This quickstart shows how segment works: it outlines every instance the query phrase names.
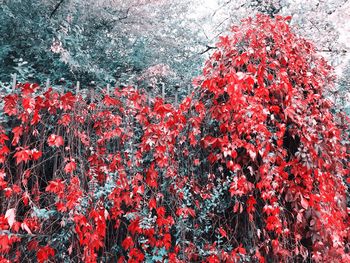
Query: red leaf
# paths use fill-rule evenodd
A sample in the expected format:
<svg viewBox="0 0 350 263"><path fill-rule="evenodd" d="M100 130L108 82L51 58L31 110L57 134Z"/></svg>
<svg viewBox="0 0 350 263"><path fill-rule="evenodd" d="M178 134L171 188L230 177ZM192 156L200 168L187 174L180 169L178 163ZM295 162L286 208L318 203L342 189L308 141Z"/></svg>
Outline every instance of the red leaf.
<svg viewBox="0 0 350 263"><path fill-rule="evenodd" d="M106 106L115 106L120 105L120 101L117 99L111 97L107 95L106 95L103 100L103 101Z"/></svg>
<svg viewBox="0 0 350 263"><path fill-rule="evenodd" d="M66 212L67 211L67 207L61 202L60 202L56 203L56 205L57 211L62 212Z"/></svg>
<svg viewBox="0 0 350 263"><path fill-rule="evenodd" d="M223 237L227 238L227 234L225 230L224 230L221 226L218 230L222 237Z"/></svg>
<svg viewBox="0 0 350 263"><path fill-rule="evenodd" d="M157 211L158 218L159 217L164 217L166 212L165 207L162 206L156 209Z"/></svg>
<svg viewBox="0 0 350 263"><path fill-rule="evenodd" d="M28 192L24 192L22 196L22 199L25 206L27 206L29 202L29 196Z"/></svg>
<svg viewBox="0 0 350 263"><path fill-rule="evenodd" d="M2 133L1 135L0 133L0 144L5 144L5 142L9 140L8 136L6 134Z"/></svg>
<svg viewBox="0 0 350 263"><path fill-rule="evenodd" d="M169 250L171 246L171 235L169 234L164 234L163 242L164 246L167 250Z"/></svg>
<svg viewBox="0 0 350 263"><path fill-rule="evenodd" d="M246 255L246 251L245 248L242 247L242 243L237 249L237 251L239 254Z"/></svg>
<svg viewBox="0 0 350 263"><path fill-rule="evenodd" d="M224 48L229 46L230 45L230 41L228 36L220 36L219 39L219 44L218 42L217 47L222 47Z"/></svg>
<svg viewBox="0 0 350 263"><path fill-rule="evenodd" d="M157 207L156 203L156 199L155 198L151 198L149 202L149 208L151 209L153 209L151 208L156 209L156 205Z"/></svg>
<svg viewBox="0 0 350 263"><path fill-rule="evenodd" d="M53 147L56 146L54 147L59 147L63 145L64 145L64 141L62 137L54 134L51 134L48 138L47 142L49 146Z"/></svg>
<svg viewBox="0 0 350 263"><path fill-rule="evenodd" d="M183 218L187 218L189 215L193 217L195 217L195 210L191 208L186 207L184 208L178 208L176 212L176 213L178 216L182 216Z"/></svg>
<svg viewBox="0 0 350 263"><path fill-rule="evenodd" d="M76 170L76 165L75 161L71 161L66 164L64 169L67 174L69 173L73 173L74 170Z"/></svg>
<svg viewBox="0 0 350 263"><path fill-rule="evenodd" d="M31 152L30 150L18 148L21 150L17 150L17 151L14 155L14 156L16 159L16 164L18 164L22 162L28 162L26 161L30 160Z"/></svg>
<svg viewBox="0 0 350 263"><path fill-rule="evenodd" d="M208 135L207 137L206 135L206 137L202 139L203 146L206 148L209 147L213 147L213 148L218 146L218 138L213 137Z"/></svg>
<svg viewBox="0 0 350 263"><path fill-rule="evenodd" d="M255 211L255 204L257 204L256 199L252 196L250 196L247 201L247 212L250 213Z"/></svg>
<svg viewBox="0 0 350 263"><path fill-rule="evenodd" d="M143 262L144 260L144 255L140 250L136 248L132 248L130 251L129 255L130 257L129 262Z"/></svg>
<svg viewBox="0 0 350 263"><path fill-rule="evenodd" d="M15 221L16 211L14 208L10 208L12 209L8 209L5 214L5 218L6 218L10 227L11 228Z"/></svg>
<svg viewBox="0 0 350 263"><path fill-rule="evenodd" d="M154 111L162 116L163 116L168 113L171 112L172 112L173 108L172 108L171 104L157 104L156 106L155 104Z"/></svg>
<svg viewBox="0 0 350 263"><path fill-rule="evenodd" d="M255 256L259 261L259 263L265 263L265 259L261 254L257 248L256 250Z"/></svg>
<svg viewBox="0 0 350 263"><path fill-rule="evenodd" d="M42 152L37 150L38 149L33 149L32 148L31 153L33 160L37 160L41 158L42 154Z"/></svg>
<svg viewBox="0 0 350 263"><path fill-rule="evenodd" d="M146 177L146 183L151 187L152 187L156 188L158 185L157 181L158 177L158 173L155 169L154 166L153 162L147 172Z"/></svg>
<svg viewBox="0 0 350 263"><path fill-rule="evenodd" d="M220 260L218 256L216 255L212 255L208 257L207 262L210 263L220 263Z"/></svg>
<svg viewBox="0 0 350 263"><path fill-rule="evenodd" d="M49 192L54 193L62 197L65 190L65 186L62 180L60 179L56 179L51 181L50 181L45 190L45 191Z"/></svg>
<svg viewBox="0 0 350 263"><path fill-rule="evenodd" d="M20 86L22 94L26 96L27 95L29 95L35 92L40 86L38 84L34 83L29 83L27 82Z"/></svg>
<svg viewBox="0 0 350 263"><path fill-rule="evenodd" d="M39 242L36 240L31 240L33 241L29 241L28 244L28 250L37 250L38 246L39 246ZM31 235L31 232L30 233Z"/></svg>
<svg viewBox="0 0 350 263"><path fill-rule="evenodd" d="M46 261L51 257L54 257L55 253L54 249L49 246L45 246L40 248L39 249L37 253L37 259L39 263L42 263Z"/></svg>
<svg viewBox="0 0 350 263"><path fill-rule="evenodd" d="M69 114L63 114L61 118L58 122L58 124L60 124L64 126L68 126L70 124L71 120L71 118Z"/></svg>
<svg viewBox="0 0 350 263"><path fill-rule="evenodd" d="M17 114L17 107L16 109L18 99L18 95L14 94L12 94L4 97L4 102L5 100L4 107L4 111L7 115L12 116Z"/></svg>
<svg viewBox="0 0 350 263"><path fill-rule="evenodd" d="M67 110L73 109L72 108L74 105L75 101L75 97L71 92L67 92L65 95L61 96L61 102L60 106L61 110L62 108L66 111Z"/></svg>
<svg viewBox="0 0 350 263"><path fill-rule="evenodd" d="M17 145L23 132L23 128L20 126L13 128L12 131L14 135L12 142L12 145Z"/></svg>
<svg viewBox="0 0 350 263"><path fill-rule="evenodd" d="M41 118L40 113L39 115L39 110L35 110L33 114L32 120L31 121L31 125L35 125L38 124Z"/></svg>
<svg viewBox="0 0 350 263"><path fill-rule="evenodd" d="M285 17L284 18L285 21L290 21L292 18L292 16L287 16Z"/></svg>
<svg viewBox="0 0 350 263"><path fill-rule="evenodd" d="M33 98L22 98L22 105L25 111L29 114L31 114L33 111L35 107L35 99Z"/></svg>
<svg viewBox="0 0 350 263"><path fill-rule="evenodd" d="M134 243L131 237L129 236L127 237L126 237L122 243L122 247L126 250L127 250L133 247L134 245Z"/></svg>
<svg viewBox="0 0 350 263"><path fill-rule="evenodd" d="M8 252L11 248L11 243L10 239L8 235L0 235L0 252L8 253Z"/></svg>

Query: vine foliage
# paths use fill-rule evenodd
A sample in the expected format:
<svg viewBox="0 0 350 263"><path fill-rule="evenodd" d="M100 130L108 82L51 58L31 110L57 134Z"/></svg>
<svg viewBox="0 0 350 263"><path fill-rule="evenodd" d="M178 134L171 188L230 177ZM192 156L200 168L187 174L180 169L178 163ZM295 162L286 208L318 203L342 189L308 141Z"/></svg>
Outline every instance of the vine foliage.
<svg viewBox="0 0 350 263"><path fill-rule="evenodd" d="M194 80L195 91L176 108L160 99L148 99L146 94L131 87L115 88L112 95L105 92L91 98L69 92L59 92L51 88L45 91L37 84L20 83L12 93L4 96L2 123L0 127L0 248L1 262L109 262L113 261L122 262L299 262L312 260L316 262L349 262L349 218L346 200L346 182L349 171L349 144L343 133L347 124L344 116L333 116L330 110L331 104L322 93L333 81L332 71L324 59L318 56L313 45L292 32L288 25L289 17L271 17L260 15L242 21L242 25L232 27L230 35L221 37L215 52L206 63L201 76Z"/></svg>

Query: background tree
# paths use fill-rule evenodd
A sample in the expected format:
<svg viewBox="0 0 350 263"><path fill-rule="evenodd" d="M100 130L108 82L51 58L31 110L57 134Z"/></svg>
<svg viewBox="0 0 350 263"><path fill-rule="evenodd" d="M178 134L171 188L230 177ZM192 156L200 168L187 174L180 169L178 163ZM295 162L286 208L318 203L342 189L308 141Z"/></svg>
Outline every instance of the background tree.
<svg viewBox="0 0 350 263"><path fill-rule="evenodd" d="M175 82L186 85L190 83L193 76L197 74L202 59L199 53L202 43L197 29L194 25L194 20L188 16L191 9L187 8L188 1L179 5L175 2L169 1L82 1L75 0L65 1L48 1L44 0L30 1L7 0L1 6L1 41L2 45L0 57L2 62L1 77L2 82L10 80L10 73L17 72L22 80L29 77L42 82L48 77L54 82L62 78L72 81L79 80L84 84L94 81L102 84L106 82L119 83L137 83L139 75L149 68L159 64L168 65L174 74L167 80L170 88Z"/></svg>

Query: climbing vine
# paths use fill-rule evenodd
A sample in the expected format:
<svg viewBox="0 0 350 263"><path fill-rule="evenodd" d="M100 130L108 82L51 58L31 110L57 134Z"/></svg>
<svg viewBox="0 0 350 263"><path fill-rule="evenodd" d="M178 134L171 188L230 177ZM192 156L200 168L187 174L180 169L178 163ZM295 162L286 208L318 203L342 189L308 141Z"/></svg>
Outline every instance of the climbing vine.
<svg viewBox="0 0 350 263"><path fill-rule="evenodd" d="M243 21L241 25L232 27L230 35L221 37L216 50L205 64L202 75L194 80L195 91L177 107L165 103L161 98L149 99L146 94L131 87L115 88L110 95L107 91L90 98L80 93L62 92L52 89L44 90L37 84L19 83L14 91L3 98L3 121L0 127L0 250L1 262L69 262L73 261L94 262L259 262L282 261L349 262L349 219L346 196L349 171L349 143L344 135L344 127L348 125L344 117L331 115L331 104L322 94L333 83L332 71L324 59L318 56L312 44L292 32L288 25L289 17L271 18L261 15Z"/></svg>

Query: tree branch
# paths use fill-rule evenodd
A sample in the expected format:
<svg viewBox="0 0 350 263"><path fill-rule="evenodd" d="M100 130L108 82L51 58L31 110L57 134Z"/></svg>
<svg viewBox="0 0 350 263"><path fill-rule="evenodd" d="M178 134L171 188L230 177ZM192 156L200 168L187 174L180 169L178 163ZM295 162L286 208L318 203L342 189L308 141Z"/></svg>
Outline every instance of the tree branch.
<svg viewBox="0 0 350 263"><path fill-rule="evenodd" d="M316 51L320 52L331 53L335 52L336 53L346 53L349 51L345 49L338 50L336 49L321 49Z"/></svg>
<svg viewBox="0 0 350 263"><path fill-rule="evenodd" d="M131 7L129 7L126 11L124 16L119 18L118 17L118 21L121 21L128 18Z"/></svg>
<svg viewBox="0 0 350 263"><path fill-rule="evenodd" d="M65 0L60 0L60 2L56 4L56 5L53 11L52 11L50 15L50 19L51 19L61 5L64 1Z"/></svg>
<svg viewBox="0 0 350 263"><path fill-rule="evenodd" d="M201 55L213 49L217 49L217 47L213 47L213 46L206 45L206 50L203 51L199 53Z"/></svg>

